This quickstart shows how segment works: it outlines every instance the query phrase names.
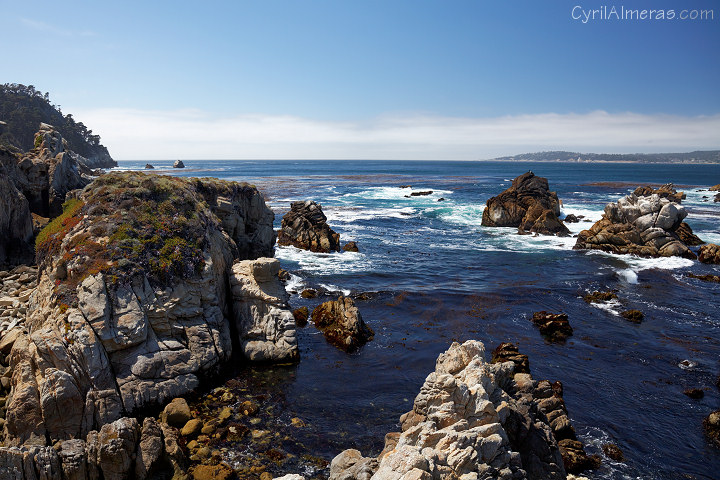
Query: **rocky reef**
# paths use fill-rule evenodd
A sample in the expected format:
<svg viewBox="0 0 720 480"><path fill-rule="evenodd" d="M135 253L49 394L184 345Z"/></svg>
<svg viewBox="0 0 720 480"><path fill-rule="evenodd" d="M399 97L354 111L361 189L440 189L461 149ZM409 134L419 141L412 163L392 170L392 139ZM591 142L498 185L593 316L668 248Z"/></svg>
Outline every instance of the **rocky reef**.
<svg viewBox="0 0 720 480"><path fill-rule="evenodd" d="M340 251L340 235L333 231L327 223L327 218L324 214L320 205L313 201L299 201L291 203L291 210L284 215L281 224L281 229L278 234L278 245L284 246L291 245L301 249L325 253Z"/></svg>
<svg viewBox="0 0 720 480"><path fill-rule="evenodd" d="M489 199L482 216L482 225L490 227L517 227L520 233L534 233L556 235L569 235L569 230L558 217L560 213L560 203L556 193L549 190L548 179L541 177L535 176L533 172L528 172L514 179L511 186L499 195Z"/></svg>
<svg viewBox="0 0 720 480"><path fill-rule="evenodd" d="M233 265L234 261L271 255L274 241L273 215L256 189L250 185L216 180L192 180L135 173L104 175L65 202L65 211L42 231L37 239L38 285L30 298L26 326L28 333L17 336L9 356L12 375L4 433L4 445L45 445L67 440L82 439L116 420L190 392L231 358L234 343L250 356L262 349L264 360L284 360L297 354L292 316L279 297L277 303L268 302L265 311L239 307L270 299L261 296L283 288L277 275L277 260L263 259ZM257 341L258 349L247 347Z"/></svg>
<svg viewBox="0 0 720 480"><path fill-rule="evenodd" d="M689 228L681 227L687 214L683 206L665 197L673 197L672 193L664 196L638 188L634 193L622 198L618 202L607 204L601 219L588 230L583 230L578 236L574 249L594 249L619 254L632 254L645 257L658 257L679 256L692 259L697 257L682 240L681 233L687 238L687 231L692 232Z"/></svg>
<svg viewBox="0 0 720 480"><path fill-rule="evenodd" d="M581 460L582 444L577 448L575 436L562 401L562 387L546 381L536 382L526 373L516 373L513 361L491 364L484 361L484 345L480 342L472 340L462 344L453 343L449 349L438 357L435 370L427 377L414 402L412 410L400 418L402 432L387 434L384 451L376 458L366 458L357 450L346 450L332 460L330 480L369 479L477 479L567 479L564 455L575 472L597 464L592 460ZM566 447L562 453L556 438L565 443Z"/></svg>

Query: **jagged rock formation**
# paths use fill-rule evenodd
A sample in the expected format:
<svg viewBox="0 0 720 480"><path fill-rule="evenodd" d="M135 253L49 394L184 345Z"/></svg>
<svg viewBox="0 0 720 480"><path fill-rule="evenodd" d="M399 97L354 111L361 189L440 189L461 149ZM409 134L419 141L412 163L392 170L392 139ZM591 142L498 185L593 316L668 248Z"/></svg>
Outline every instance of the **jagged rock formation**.
<svg viewBox="0 0 720 480"><path fill-rule="evenodd" d="M682 222L675 232L683 243L689 246L698 246L706 243L693 233L692 229L686 222Z"/></svg>
<svg viewBox="0 0 720 480"><path fill-rule="evenodd" d="M65 212L42 231L37 240L39 283L30 300L26 324L29 334L17 337L9 357L13 373L4 433L6 445L34 444L84 438L91 432L141 408L156 406L196 388L202 377L214 373L232 354L230 270L234 259L272 254L272 213L254 187L231 182L192 180L134 173L101 176L67 205Z"/></svg>
<svg viewBox="0 0 720 480"><path fill-rule="evenodd" d="M135 418L124 417L104 425L100 429L91 431L82 438L64 440L53 446L23 446L19 448L0 448L0 479L33 480L40 478L61 478L77 480L121 480L131 478L142 480L153 478L160 472L176 473L178 478L185 478L183 471L186 466L185 456L177 441L178 434L176 430L151 418L146 418L141 426Z"/></svg>
<svg viewBox="0 0 720 480"><path fill-rule="evenodd" d="M671 183L660 186L657 190L650 186L643 186L637 187L635 191L633 192L637 197L650 196L654 194L662 198L665 198L671 201L679 204L682 200L686 198L686 194L682 192L677 192L672 183Z"/></svg>
<svg viewBox="0 0 720 480"><path fill-rule="evenodd" d="M3 162L0 162L0 264L19 259L32 259L32 249L30 245L33 235L33 224L29 204L26 197L18 190L8 175L4 172ZM0 152L1 157L4 152Z"/></svg>
<svg viewBox="0 0 720 480"><path fill-rule="evenodd" d="M707 244L700 247L699 251L698 256L699 261L703 263L714 264L720 264L720 246L713 244Z"/></svg>
<svg viewBox="0 0 720 480"><path fill-rule="evenodd" d="M332 461L330 479L371 478L375 480L422 479L426 480L459 478L470 479L566 479L566 473L560 451L547 416L539 406L545 401L545 411L554 412L559 409L559 402L555 399L549 382L534 382L527 373L513 374L513 362L489 364L484 361L484 345L477 341L468 341L462 344L455 343L438 358L435 370L427 378L414 402L413 410L400 418L402 432L398 435L388 435L386 448L377 459L365 458L356 450L345 450ZM556 424L565 428L566 416L554 415Z"/></svg>
<svg viewBox="0 0 720 480"><path fill-rule="evenodd" d="M279 278L280 263L277 259L262 258L254 261L250 260L238 262L233 266L230 278L233 298L235 327L239 333L240 346L244 356L253 361L290 361L299 359L294 317L288 303L289 296Z"/></svg>
<svg viewBox="0 0 720 480"><path fill-rule="evenodd" d="M567 235L569 231L562 221L558 219L560 212L560 203L556 193L549 190L549 185L546 178L536 176L530 171L514 179L511 186L499 195L488 200L482 218L482 225L492 227L518 227L520 233L533 233Z"/></svg>
<svg viewBox="0 0 720 480"><path fill-rule="evenodd" d="M334 251L340 251L340 244L339 235L331 229L327 223L327 218L324 214L320 205L313 201L298 202L291 202L291 210L284 215L281 224L281 229L278 235L278 245L284 246L289 245L310 251L328 253Z"/></svg>
<svg viewBox="0 0 720 480"><path fill-rule="evenodd" d="M184 163L180 160L176 160L173 165L173 168L185 168L185 167Z"/></svg>
<svg viewBox="0 0 720 480"><path fill-rule="evenodd" d="M634 193L615 202L607 204L602 218L588 230L583 230L578 236L574 249L596 249L618 254L632 254L647 257L681 256L686 258L695 259L695 255L682 240L677 232L687 214L683 207L677 203L661 197L654 193L649 196L638 196ZM683 227L682 232L687 233Z"/></svg>
<svg viewBox="0 0 720 480"><path fill-rule="evenodd" d="M366 325L352 298L341 296L336 300L325 302L313 309L311 317L317 328L322 331L327 341L342 350L349 352L353 352L372 339L375 333Z"/></svg>

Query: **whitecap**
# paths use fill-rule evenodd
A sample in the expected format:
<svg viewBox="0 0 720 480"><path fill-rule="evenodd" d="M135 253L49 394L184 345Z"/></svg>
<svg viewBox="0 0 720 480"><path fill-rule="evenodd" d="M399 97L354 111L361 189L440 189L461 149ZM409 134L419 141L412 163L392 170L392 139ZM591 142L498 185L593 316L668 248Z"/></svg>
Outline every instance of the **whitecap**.
<svg viewBox="0 0 720 480"><path fill-rule="evenodd" d="M370 220L378 218L404 218L412 215L417 211L412 207L390 208L378 208L380 209L364 208L360 209L356 208L328 207L325 211L328 223L338 222L345 223L351 223L360 220Z"/></svg>
<svg viewBox="0 0 720 480"><path fill-rule="evenodd" d="M351 294L351 290L347 289L343 289L340 287L335 285L329 284L324 284L320 283L319 286L332 293L341 293L342 295L347 297Z"/></svg>
<svg viewBox="0 0 720 480"><path fill-rule="evenodd" d="M436 201L438 197L451 195L453 192L450 190L442 190L429 187L427 188L412 187L406 188L384 186L380 187L372 187L363 191L345 194L344 197L349 198L360 198L374 200L401 200L405 201L423 199L432 199ZM432 191L431 195L411 197L411 193L426 192Z"/></svg>
<svg viewBox="0 0 720 480"><path fill-rule="evenodd" d="M619 316L621 311L623 308L622 304L616 299L612 299L612 300L600 302L591 302L591 306L608 312L614 315ZM630 283L636 283L635 281Z"/></svg>
<svg viewBox="0 0 720 480"><path fill-rule="evenodd" d="M617 270L616 273L620 279L625 281L626 283L633 284L638 284L638 278L637 274L634 270L630 269L623 269L621 270Z"/></svg>
<svg viewBox="0 0 720 480"><path fill-rule="evenodd" d="M316 253L290 246L277 246L275 250L275 257L285 262L290 262L298 266L301 270L316 274L338 274L371 271L372 265L364 253L355 252Z"/></svg>

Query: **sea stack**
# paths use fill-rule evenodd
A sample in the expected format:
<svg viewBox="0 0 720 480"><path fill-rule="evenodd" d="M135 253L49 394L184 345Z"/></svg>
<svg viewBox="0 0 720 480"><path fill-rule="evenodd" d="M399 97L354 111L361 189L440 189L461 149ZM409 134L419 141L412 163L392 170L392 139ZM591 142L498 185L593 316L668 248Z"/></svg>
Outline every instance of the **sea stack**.
<svg viewBox="0 0 720 480"><path fill-rule="evenodd" d="M173 168L185 168L185 167L184 163L180 160L179 159L175 161L173 165Z"/></svg>
<svg viewBox="0 0 720 480"><path fill-rule="evenodd" d="M313 252L327 253L341 250L339 234L332 230L327 223L327 218L324 214L320 205L313 201L304 201L292 202L290 211L284 215L278 235L278 245L283 246L291 245L301 249L309 250Z"/></svg>
<svg viewBox="0 0 720 480"><path fill-rule="evenodd" d="M559 218L560 212L560 203L556 193L549 190L548 179L536 176L530 171L512 180L512 185L502 193L488 200L482 216L482 225L490 227L517 227L520 233L535 233L555 235L566 235L570 232Z"/></svg>

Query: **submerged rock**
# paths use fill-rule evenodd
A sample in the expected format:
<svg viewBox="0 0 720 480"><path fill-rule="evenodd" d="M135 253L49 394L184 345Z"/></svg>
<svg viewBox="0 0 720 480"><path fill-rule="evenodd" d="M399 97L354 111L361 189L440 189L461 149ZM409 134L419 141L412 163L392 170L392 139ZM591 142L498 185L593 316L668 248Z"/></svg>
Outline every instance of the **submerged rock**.
<svg viewBox="0 0 720 480"><path fill-rule="evenodd" d="M320 205L312 201L291 202L291 210L284 215L278 235L278 246L291 245L301 249L309 250L315 252L328 253L334 251L340 251L339 235L331 229L327 223L327 218L324 214Z"/></svg>
<svg viewBox="0 0 720 480"><path fill-rule="evenodd" d="M556 193L549 190L548 182L546 178L536 176L530 171L513 180L512 185L498 196L489 199L482 216L482 225L492 227L518 227L520 233L528 232L533 233L566 235L570 232L559 218L560 212L560 203Z"/></svg>
<svg viewBox="0 0 720 480"><path fill-rule="evenodd" d="M599 291L594 292L583 296L583 300L588 303L593 303L606 302L619 298L614 292L610 291L605 292Z"/></svg>
<svg viewBox="0 0 720 480"><path fill-rule="evenodd" d="M680 227L681 233L686 234L688 229L681 228L682 221L688 215L682 206L655 193L648 196L639 196L634 193L615 202L607 204L602 218L589 229L581 232L575 245L574 249L596 249L618 254L633 254L645 257L681 256L686 258L695 259L695 255L683 241L677 231Z"/></svg>
<svg viewBox="0 0 720 480"><path fill-rule="evenodd" d="M644 319L644 315L640 310L632 309L621 312L621 316L630 322L640 324Z"/></svg>
<svg viewBox="0 0 720 480"><path fill-rule="evenodd" d="M622 451L618 446L614 444L609 443L602 446L603 453L611 459L621 463L625 461L624 455Z"/></svg>
<svg viewBox="0 0 720 480"><path fill-rule="evenodd" d="M449 349L438 357L435 370L427 378L414 402L412 411L401 417L402 432L398 435L388 435L388 444L382 455L376 459L363 457L357 450L347 450L333 459L330 480L355 478L394 479L430 479L472 478L481 480L498 479L566 479L566 474L559 449L546 416L538 412L538 403L532 394L537 384L526 374L514 374L512 362L489 364L484 361L484 346L478 341L468 341L463 344L453 343Z"/></svg>
<svg viewBox="0 0 720 480"><path fill-rule="evenodd" d="M322 304L313 309L311 317L317 328L322 331L327 341L337 347L348 352L353 352L372 339L375 333L366 325L352 298L341 296L337 300L329 301Z"/></svg>
<svg viewBox="0 0 720 480"><path fill-rule="evenodd" d="M154 169L154 166L151 164L147 163L144 168L147 169Z"/></svg>
<svg viewBox="0 0 720 480"><path fill-rule="evenodd" d="M710 264L720 264L720 246L713 244L705 244L700 247L698 255L699 262Z"/></svg>
<svg viewBox="0 0 720 480"><path fill-rule="evenodd" d="M573 330L568 321L568 315L563 313L555 314L544 311L533 313L531 320L539 329L542 335L552 342L561 342L573 334Z"/></svg>

